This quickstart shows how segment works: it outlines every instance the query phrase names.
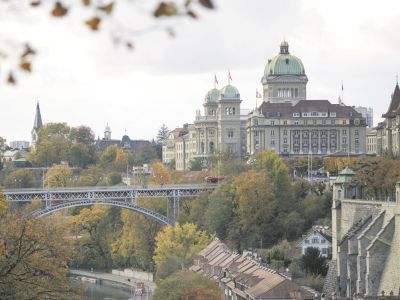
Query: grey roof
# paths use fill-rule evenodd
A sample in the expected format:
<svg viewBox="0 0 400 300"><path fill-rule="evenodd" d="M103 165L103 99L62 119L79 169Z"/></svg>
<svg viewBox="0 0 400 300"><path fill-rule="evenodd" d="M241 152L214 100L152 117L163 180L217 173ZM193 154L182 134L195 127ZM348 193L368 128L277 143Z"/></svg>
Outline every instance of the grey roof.
<svg viewBox="0 0 400 300"><path fill-rule="evenodd" d="M395 87L394 93L393 93L392 97L388 110L385 114L382 115L382 117L393 117L397 114L400 114L400 89L398 83L397 83Z"/></svg>
<svg viewBox="0 0 400 300"><path fill-rule="evenodd" d="M326 113L335 112L336 114L336 118L356 118L363 119L362 114L357 112L354 108L337 104L333 104L326 100L301 100L293 106L291 103L278 103L264 102L259 108L260 111L264 116L272 118L274 117L285 118L289 119L293 117L293 113L300 113L300 117L296 117L295 119L302 118L302 113L307 112L328 112Z"/></svg>
<svg viewBox="0 0 400 300"><path fill-rule="evenodd" d="M98 139L96 142L96 146L100 151L104 151L108 146L115 145L124 149L127 150L135 151L140 145L146 145L150 144L150 142L146 140L130 140L129 136L125 135L124 135L122 139L123 140L119 140L111 139L110 140L104 139Z"/></svg>
<svg viewBox="0 0 400 300"><path fill-rule="evenodd" d="M33 128L33 129L37 131L38 130L43 126L42 121L41 114L40 110L39 103L37 103L35 117Z"/></svg>

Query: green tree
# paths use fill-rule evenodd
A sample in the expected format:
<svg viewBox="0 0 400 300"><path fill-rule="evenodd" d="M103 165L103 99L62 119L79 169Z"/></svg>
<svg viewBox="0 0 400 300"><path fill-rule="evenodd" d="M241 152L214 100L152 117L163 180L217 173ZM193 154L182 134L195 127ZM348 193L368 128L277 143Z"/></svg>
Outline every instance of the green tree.
<svg viewBox="0 0 400 300"><path fill-rule="evenodd" d="M95 166L89 166L89 167L83 170L77 182L78 187L79 186L95 186L100 183L105 176L103 172L99 167Z"/></svg>
<svg viewBox="0 0 400 300"><path fill-rule="evenodd" d="M112 186L116 185L122 182L122 177L120 173L116 172L112 172L107 175L107 185Z"/></svg>
<svg viewBox="0 0 400 300"><path fill-rule="evenodd" d="M30 188L34 186L34 178L33 172L27 169L17 169L9 174L5 179L5 180L4 184L6 188Z"/></svg>
<svg viewBox="0 0 400 300"><path fill-rule="evenodd" d="M244 247L254 246L256 242L263 238L266 242L271 241L270 226L274 219L277 203L273 186L270 179L265 172L258 172L253 169L234 178L233 185L235 188L236 197L238 198L238 213L240 220L241 229L243 233L243 240L242 242Z"/></svg>
<svg viewBox="0 0 400 300"><path fill-rule="evenodd" d="M0 170L2 169L3 161L3 154L6 148L6 140L4 138L0 137Z"/></svg>
<svg viewBox="0 0 400 300"><path fill-rule="evenodd" d="M34 165L39 166L51 166L54 164L58 164L62 162L68 162L69 158L70 142L69 138L70 127L65 123L50 123L45 125L40 129L39 134L39 139L37 145L28 158Z"/></svg>
<svg viewBox="0 0 400 300"><path fill-rule="evenodd" d="M106 269L112 267L112 241L114 237L119 231L115 232L117 227L111 226L111 224L118 226L119 221L117 222L113 221L111 212L114 210L106 206L96 205L90 208L83 208L78 215L71 217L69 221L75 236L80 236L80 238L76 240L75 251L76 255L74 259L74 265L78 267L89 268L89 267L102 269Z"/></svg>
<svg viewBox="0 0 400 300"><path fill-rule="evenodd" d="M216 300L223 299L221 296L221 292L216 283L206 277L196 273L189 271L181 271L173 274L169 276L163 280L158 284L152 299L174 300L181 299L212 299ZM189 295L194 295L190 298ZM184 298L185 295L189 298Z"/></svg>
<svg viewBox="0 0 400 300"><path fill-rule="evenodd" d="M213 238L204 231L198 231L196 225L188 223L187 224L164 227L165 228L156 235L156 248L154 257L154 261L156 265L158 279L162 279L168 276L178 270L183 270L191 264L193 256L207 245L209 244L212 239Z"/></svg>
<svg viewBox="0 0 400 300"><path fill-rule="evenodd" d="M310 274L315 276L318 275L326 275L327 271L326 259L320 255L320 251L318 248L312 247L308 247L305 252L305 253L302 257L301 263L303 268L307 274Z"/></svg>
<svg viewBox="0 0 400 300"><path fill-rule="evenodd" d="M169 131L168 127L164 124L162 124L157 134L157 135L156 139L157 143L162 144L167 137L169 132Z"/></svg>

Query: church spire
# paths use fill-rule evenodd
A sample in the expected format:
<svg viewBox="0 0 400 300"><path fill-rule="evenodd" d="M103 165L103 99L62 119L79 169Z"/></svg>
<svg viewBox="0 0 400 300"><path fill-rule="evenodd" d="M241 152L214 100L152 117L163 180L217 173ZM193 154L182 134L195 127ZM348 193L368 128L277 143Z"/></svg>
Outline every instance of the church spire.
<svg viewBox="0 0 400 300"><path fill-rule="evenodd" d="M37 102L35 117L33 129L37 131L42 127L42 121L40 109L39 102Z"/></svg>

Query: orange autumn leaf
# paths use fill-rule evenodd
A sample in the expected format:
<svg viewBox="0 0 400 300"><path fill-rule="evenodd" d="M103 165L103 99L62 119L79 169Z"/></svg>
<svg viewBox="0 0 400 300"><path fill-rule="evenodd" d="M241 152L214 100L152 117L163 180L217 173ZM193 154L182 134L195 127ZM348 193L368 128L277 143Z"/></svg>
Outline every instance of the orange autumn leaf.
<svg viewBox="0 0 400 300"><path fill-rule="evenodd" d="M21 69L27 72L31 72L32 71L31 68L31 62L27 61L21 61L20 65L19 66Z"/></svg>
<svg viewBox="0 0 400 300"><path fill-rule="evenodd" d="M96 31L99 29L99 25L101 21L102 20L98 17L96 16L86 21L85 22L85 23L91 30Z"/></svg>
<svg viewBox="0 0 400 300"><path fill-rule="evenodd" d="M61 2L56 2L54 7L51 13L55 17L62 17L66 15L68 11L69 10L65 7L63 5Z"/></svg>

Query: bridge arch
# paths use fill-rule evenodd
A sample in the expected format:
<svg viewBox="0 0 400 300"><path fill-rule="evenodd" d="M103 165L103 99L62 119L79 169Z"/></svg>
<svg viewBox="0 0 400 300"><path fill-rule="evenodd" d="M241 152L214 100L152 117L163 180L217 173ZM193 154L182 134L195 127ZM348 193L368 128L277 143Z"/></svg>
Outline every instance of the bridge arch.
<svg viewBox="0 0 400 300"><path fill-rule="evenodd" d="M96 204L104 205L115 206L128 209L137 212L154 219L158 222L163 225L173 225L175 222L171 219L159 213L155 212L151 210L137 205L133 203L111 200L87 199L83 200L79 200L64 202L56 205L48 206L35 211L31 214L35 217L43 217L52 213L66 208L82 206L86 206Z"/></svg>

